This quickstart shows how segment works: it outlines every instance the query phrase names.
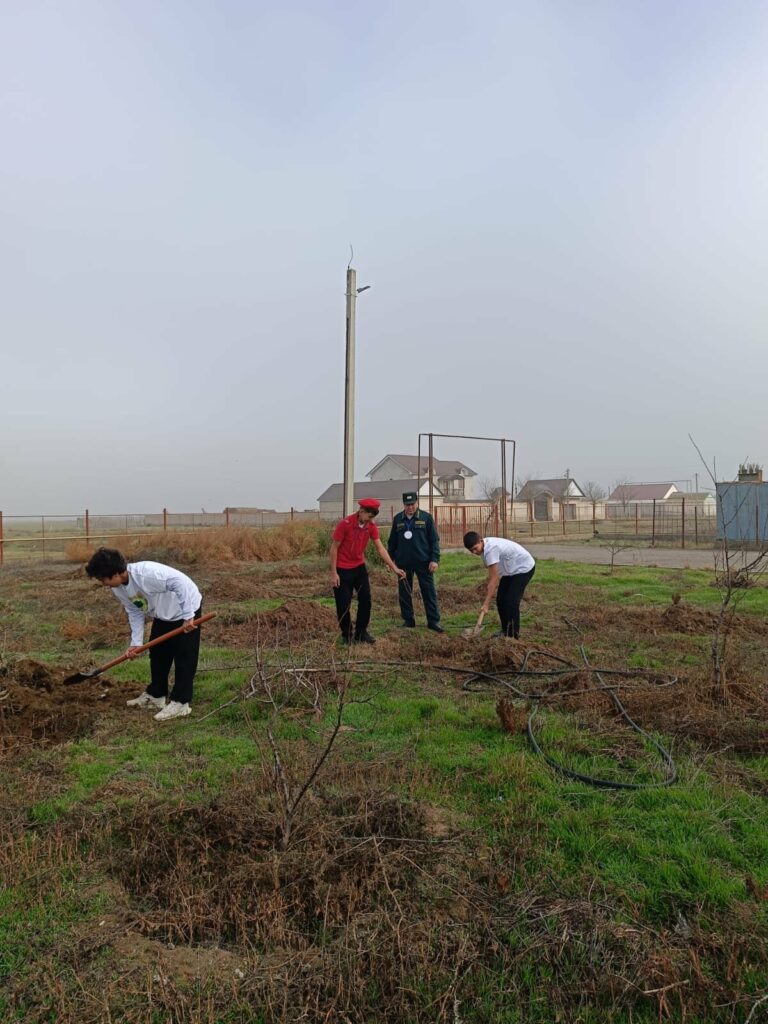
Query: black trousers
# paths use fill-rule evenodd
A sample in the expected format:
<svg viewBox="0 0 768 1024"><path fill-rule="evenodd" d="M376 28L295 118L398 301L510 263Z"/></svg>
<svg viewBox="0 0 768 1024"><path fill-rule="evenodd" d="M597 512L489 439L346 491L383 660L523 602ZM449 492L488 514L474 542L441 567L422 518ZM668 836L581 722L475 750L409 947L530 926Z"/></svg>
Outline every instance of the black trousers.
<svg viewBox="0 0 768 1024"><path fill-rule="evenodd" d="M429 562L424 562L411 567L400 566L406 571L406 580L399 580L398 592L401 615L405 623L414 623L413 592L413 578L415 573L418 581L428 625L432 626L439 625L440 615L434 578L434 574L428 570Z"/></svg>
<svg viewBox="0 0 768 1024"><path fill-rule="evenodd" d="M369 578L365 564L351 569L337 568L340 585L333 588L338 620L342 635L350 639L359 639L367 632L371 614L371 592ZM356 623L353 628L350 609L353 597L356 591L358 603Z"/></svg>
<svg viewBox="0 0 768 1024"><path fill-rule="evenodd" d="M146 692L155 697L167 697L171 666L175 667L173 690L170 694L170 700L184 704L191 703L194 679L198 663L200 644L200 626L192 631L168 640L149 651L151 682ZM150 641L183 625L183 620L169 621L154 619L150 633ZM195 619L199 618L202 610L202 604L193 615Z"/></svg>
<svg viewBox="0 0 768 1024"><path fill-rule="evenodd" d="M501 625L501 631L503 635L518 638L520 630L520 605L525 589L535 573L535 567L528 572L501 577L496 597L496 603Z"/></svg>

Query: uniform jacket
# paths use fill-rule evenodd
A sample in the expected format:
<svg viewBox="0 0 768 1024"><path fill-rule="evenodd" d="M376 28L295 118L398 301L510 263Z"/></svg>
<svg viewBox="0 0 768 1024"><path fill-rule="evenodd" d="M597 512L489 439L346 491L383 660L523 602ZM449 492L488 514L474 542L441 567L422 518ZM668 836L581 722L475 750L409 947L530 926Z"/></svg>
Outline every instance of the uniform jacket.
<svg viewBox="0 0 768 1024"><path fill-rule="evenodd" d="M405 513L401 511L394 516L387 547L391 558L400 568L408 568L424 563L439 562L440 554L439 536L432 516L418 508L411 525L413 536L410 540L403 537L406 530Z"/></svg>

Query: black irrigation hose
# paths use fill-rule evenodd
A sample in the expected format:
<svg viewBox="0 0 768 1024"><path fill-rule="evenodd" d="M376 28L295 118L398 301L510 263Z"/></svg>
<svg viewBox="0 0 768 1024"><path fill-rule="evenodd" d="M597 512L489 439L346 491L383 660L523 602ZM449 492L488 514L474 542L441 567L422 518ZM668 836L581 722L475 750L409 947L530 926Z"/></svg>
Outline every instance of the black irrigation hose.
<svg viewBox="0 0 768 1024"><path fill-rule="evenodd" d="M645 790L670 786L678 779L678 772L674 761L666 748L638 725L630 716L615 692L621 683L610 685L603 681L603 675L612 675L626 678L639 677L664 680L655 684L661 688L677 684L678 677L644 670L622 670L598 668L590 665L583 644L580 648L585 667L577 666L563 658L546 651L531 650L527 652L519 669L496 674L455 666L437 665L426 662L349 662L345 667L351 671L358 667L368 666L389 667L416 666L468 675L472 676L462 687L470 692L470 684L475 680L486 680L510 690L519 698L535 701L535 705L527 721L527 735L533 749L557 772L567 778L600 788L620 790ZM594 691L604 691L608 693L620 714L633 730L646 739L658 752L667 769L666 778L658 782L642 783L629 783L594 777L569 769L552 758L542 749L533 732L533 723L541 700L557 697L567 697ZM571 675L577 672L585 672L597 675L600 685L583 690L564 693L527 693L500 677L512 673L516 676L552 676ZM562 669L546 670L531 670L526 667L531 654L543 655L566 666Z"/></svg>
<svg viewBox="0 0 768 1024"><path fill-rule="evenodd" d="M620 714L635 732L644 737L658 752L667 769L667 777L659 782L643 783L630 783L598 778L573 771L556 761L542 750L533 733L533 722L538 710L538 702L534 707L527 721L527 734L534 751L541 755L552 768L564 776L596 787L619 790L644 790L669 786L677 780L678 772L674 761L666 748L645 731L630 717L623 704L612 688L603 686L610 696ZM594 669L589 664L584 646L580 644L580 650L587 670L594 671L602 685L601 670Z"/></svg>

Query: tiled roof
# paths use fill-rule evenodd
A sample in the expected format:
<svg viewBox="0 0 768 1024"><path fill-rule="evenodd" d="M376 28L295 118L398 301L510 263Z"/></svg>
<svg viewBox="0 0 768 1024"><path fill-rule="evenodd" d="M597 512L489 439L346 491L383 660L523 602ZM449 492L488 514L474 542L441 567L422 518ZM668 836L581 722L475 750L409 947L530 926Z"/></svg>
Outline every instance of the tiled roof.
<svg viewBox="0 0 768 1024"><path fill-rule="evenodd" d="M368 474L373 473L386 459L390 459L398 463L408 473L415 477L419 475L426 476L429 468L429 460L428 455L421 454L421 474L417 473L419 463L417 455L409 455L387 454ZM434 471L437 477L441 477L458 475L457 471L462 469L472 476L477 476L476 472L459 460L445 460L433 458Z"/></svg>
<svg viewBox="0 0 768 1024"><path fill-rule="evenodd" d="M609 496L608 501L625 503L637 501L663 500L678 490L672 482L642 484L628 483L617 485Z"/></svg>
<svg viewBox="0 0 768 1024"><path fill-rule="evenodd" d="M557 478L553 479L529 480L518 493L515 500L522 501L531 501L543 493L551 494L552 498L559 499L567 494L570 484L574 483L577 488L581 490L572 478Z"/></svg>
<svg viewBox="0 0 768 1024"><path fill-rule="evenodd" d="M405 478L396 480L355 482L353 494L355 500L366 497L370 497L385 501L391 501L398 505L402 504L402 493L414 489L414 482L412 478ZM333 483L318 497L318 502L343 502L343 483ZM439 489L433 485L433 494L439 497L441 493Z"/></svg>

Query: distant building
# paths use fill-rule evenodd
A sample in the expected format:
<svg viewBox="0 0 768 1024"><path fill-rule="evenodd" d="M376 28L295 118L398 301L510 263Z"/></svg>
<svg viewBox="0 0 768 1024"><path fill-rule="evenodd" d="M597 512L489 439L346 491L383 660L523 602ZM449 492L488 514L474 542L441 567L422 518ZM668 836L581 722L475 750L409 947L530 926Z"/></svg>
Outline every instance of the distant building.
<svg viewBox="0 0 768 1024"><path fill-rule="evenodd" d="M653 515L654 503L663 502L679 491L674 482L640 483L625 482L617 485L611 493L605 503L606 518L649 517Z"/></svg>
<svg viewBox="0 0 768 1024"><path fill-rule="evenodd" d="M433 491L436 487L446 501L472 497L467 483L478 474L459 460L446 460L433 458ZM429 460L427 456L422 455L420 464L417 456L388 454L366 474L374 482L399 479L422 480L429 480Z"/></svg>
<svg viewBox="0 0 768 1024"><path fill-rule="evenodd" d="M515 504L525 503L528 510L526 517L539 521L549 521L589 519L595 514L602 518L602 501L597 511L591 499L588 499L575 480L569 477L551 479L529 480L516 495ZM515 509L515 519L519 517Z"/></svg>
<svg viewBox="0 0 768 1024"><path fill-rule="evenodd" d="M696 514L706 517L716 516L717 504L715 496L710 492L683 492L677 491L664 500L665 507L682 508L684 504L686 517Z"/></svg>
<svg viewBox="0 0 768 1024"><path fill-rule="evenodd" d="M393 509L395 513L402 509L402 493L415 489L414 480L409 477L391 480L355 482L353 495L356 502L361 498L370 497L378 499L381 503L381 510L376 522L390 522ZM343 483L333 483L319 496L318 501L321 519L340 517L343 511ZM419 490L420 499L425 505L429 495L429 485L427 481L423 481ZM433 496L441 500L440 491L433 487Z"/></svg>
<svg viewBox="0 0 768 1024"><path fill-rule="evenodd" d="M716 483L717 501L717 534L719 539L728 541L737 545L765 550L768 546L768 483L764 483L762 467L753 463L739 467L738 481Z"/></svg>

